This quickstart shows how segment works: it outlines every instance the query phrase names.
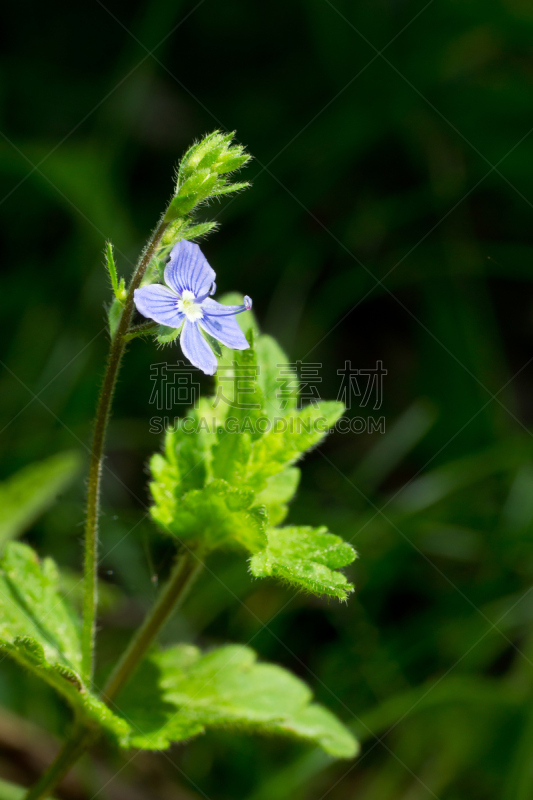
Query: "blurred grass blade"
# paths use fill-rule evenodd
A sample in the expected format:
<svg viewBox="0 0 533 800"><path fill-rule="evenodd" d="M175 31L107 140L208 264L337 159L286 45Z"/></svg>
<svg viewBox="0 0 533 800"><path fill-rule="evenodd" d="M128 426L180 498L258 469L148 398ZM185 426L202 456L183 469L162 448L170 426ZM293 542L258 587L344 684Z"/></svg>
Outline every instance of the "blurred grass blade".
<svg viewBox="0 0 533 800"><path fill-rule="evenodd" d="M437 416L436 408L426 400L418 400L409 407L394 423L389 431L378 442L362 460L353 474L352 479L358 486L362 486L367 492L376 489L394 470L424 437L434 424Z"/></svg>
<svg viewBox="0 0 533 800"><path fill-rule="evenodd" d="M81 467L81 457L77 451L65 451L40 462L27 466L0 484L0 545L11 539L15 538L28 529L39 516L57 499L57 495L67 487L77 476Z"/></svg>
<svg viewBox="0 0 533 800"><path fill-rule="evenodd" d="M529 443L510 439L490 447L447 463L423 474L405 486L396 496L390 506L392 510L410 514L417 513L431 506L458 491L464 489L493 475L502 474L517 469L529 447Z"/></svg>

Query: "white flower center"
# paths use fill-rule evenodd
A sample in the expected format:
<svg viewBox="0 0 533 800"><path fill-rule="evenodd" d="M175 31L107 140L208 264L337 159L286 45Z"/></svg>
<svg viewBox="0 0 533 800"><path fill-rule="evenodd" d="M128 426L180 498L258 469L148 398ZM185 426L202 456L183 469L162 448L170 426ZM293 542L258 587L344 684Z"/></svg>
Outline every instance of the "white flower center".
<svg viewBox="0 0 533 800"><path fill-rule="evenodd" d="M179 311L185 314L188 320L192 322L196 322L203 317L203 312L200 304L196 302L195 294L189 290L184 290L182 293L181 298L178 302L177 306Z"/></svg>

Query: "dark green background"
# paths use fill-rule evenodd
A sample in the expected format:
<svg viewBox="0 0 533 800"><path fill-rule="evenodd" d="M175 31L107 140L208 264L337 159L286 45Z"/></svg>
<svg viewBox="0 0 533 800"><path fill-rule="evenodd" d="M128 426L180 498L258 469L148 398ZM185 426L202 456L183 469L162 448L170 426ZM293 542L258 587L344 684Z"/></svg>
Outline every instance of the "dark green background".
<svg viewBox="0 0 533 800"><path fill-rule="evenodd" d="M304 523L322 522L355 544L361 557L351 571L358 590L347 606L315 600L251 578L237 558L210 564L241 602L207 576L167 634L213 645L225 640L251 643L263 657L283 664L309 681L319 698L351 725L364 742L360 762L330 764L316 752L281 741L213 734L164 755L141 754L111 779L125 761L100 749L63 791L69 798L98 798L248 800L345 800L525 800L533 794L533 550L532 366L533 304L533 7L528 0L397 0L269 2L95 2L87 3L17 3L3 10L0 130L2 311L0 476L62 449L85 449L106 351L104 304L110 300L102 255L106 238L114 241L119 271L126 276L172 190L172 168L191 141L214 128L234 130L256 159L246 173L254 188L211 209L223 226L203 247L218 275L219 292L236 289L252 296L262 328L278 337L292 360L322 362L320 394L334 399L345 360L364 369L381 358L387 371L384 399L387 435L335 435L305 462L303 486L289 519ZM167 544L145 521L138 524L147 501L145 464L160 440L149 432L150 363L174 355L134 341L120 377L107 463L131 492L111 478L105 483L101 575L114 587L101 619L101 669L140 620L171 557ZM75 570L80 567L84 485L82 478L28 534L27 541ZM51 696L4 661L0 667L0 699L9 710L59 734L68 716ZM50 753L48 738L0 714L1 777L29 783ZM353 407L351 415L374 413Z"/></svg>

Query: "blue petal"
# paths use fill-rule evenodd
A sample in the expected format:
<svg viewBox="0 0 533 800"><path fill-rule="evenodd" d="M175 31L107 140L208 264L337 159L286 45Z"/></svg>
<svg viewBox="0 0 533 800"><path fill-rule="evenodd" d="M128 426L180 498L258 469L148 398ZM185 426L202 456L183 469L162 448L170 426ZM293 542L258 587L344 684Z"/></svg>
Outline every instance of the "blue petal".
<svg viewBox="0 0 533 800"><path fill-rule="evenodd" d="M249 349L249 344L234 316L206 316L210 313L204 309L204 317L200 319L198 324L210 335L214 337L224 345L232 349L240 350Z"/></svg>
<svg viewBox="0 0 533 800"><path fill-rule="evenodd" d="M231 316L251 309L252 305L251 299L245 296L245 304L241 305L224 305L210 298L206 298L202 303L202 308L205 314L209 316Z"/></svg>
<svg viewBox="0 0 533 800"><path fill-rule="evenodd" d="M138 310L142 315L168 327L177 328L182 324L184 318L184 314L177 310L177 304L179 300L176 294L166 287L158 284L154 284L134 290L134 301Z"/></svg>
<svg viewBox="0 0 533 800"><path fill-rule="evenodd" d="M217 367L217 360L209 345L202 335L196 323L186 320L180 337L180 344L183 352L187 359L206 374L211 375L215 374Z"/></svg>
<svg viewBox="0 0 533 800"><path fill-rule="evenodd" d="M197 244L183 240L176 244L171 253L170 260L165 269L164 277L167 285L180 294L185 290L191 291L197 297L208 292L211 285L214 281L216 276Z"/></svg>

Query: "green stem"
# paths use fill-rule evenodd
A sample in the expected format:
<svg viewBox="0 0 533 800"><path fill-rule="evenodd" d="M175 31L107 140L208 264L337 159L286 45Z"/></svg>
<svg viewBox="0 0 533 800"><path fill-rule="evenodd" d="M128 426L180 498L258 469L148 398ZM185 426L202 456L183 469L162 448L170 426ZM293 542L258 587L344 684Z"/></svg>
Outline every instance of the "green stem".
<svg viewBox="0 0 533 800"><path fill-rule="evenodd" d="M92 680L94 661L94 641L97 604L97 545L101 472L106 431L117 377L125 345L125 337L129 328L134 309L134 290L138 288L167 226L165 222L161 221L155 231L139 262L131 281L121 317L115 334L111 342L106 371L99 398L95 422L88 480L87 509L85 533L83 623L81 640L82 652L82 672L84 678L89 684Z"/></svg>
<svg viewBox="0 0 533 800"><path fill-rule="evenodd" d="M27 793L24 800L42 800L50 795L66 775L70 769L72 765L76 762L93 740L94 733L87 731L87 729L79 727L73 732L72 736L67 742L47 771L42 775L40 779Z"/></svg>
<svg viewBox="0 0 533 800"><path fill-rule="evenodd" d="M115 667L102 692L102 698L108 705L114 699L135 669L157 634L170 615L184 599L203 565L199 555L191 552L187 552L178 558L167 583L141 627L131 641L128 647Z"/></svg>

